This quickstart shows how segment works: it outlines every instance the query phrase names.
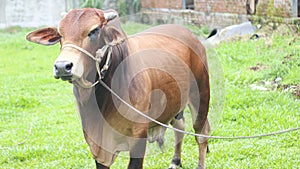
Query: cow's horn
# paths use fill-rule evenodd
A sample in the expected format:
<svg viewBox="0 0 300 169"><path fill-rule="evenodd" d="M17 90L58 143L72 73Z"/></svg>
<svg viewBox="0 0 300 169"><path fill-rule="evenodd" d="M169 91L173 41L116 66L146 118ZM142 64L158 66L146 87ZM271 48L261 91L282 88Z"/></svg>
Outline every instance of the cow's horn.
<svg viewBox="0 0 300 169"><path fill-rule="evenodd" d="M104 14L104 18L108 21L114 19L116 16L117 18L117 13L113 12L105 12Z"/></svg>

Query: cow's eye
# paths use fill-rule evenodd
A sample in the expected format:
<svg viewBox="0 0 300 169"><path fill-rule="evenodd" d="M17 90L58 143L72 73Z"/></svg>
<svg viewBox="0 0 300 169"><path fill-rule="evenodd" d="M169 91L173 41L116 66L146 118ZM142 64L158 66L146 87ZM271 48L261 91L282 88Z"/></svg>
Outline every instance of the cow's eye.
<svg viewBox="0 0 300 169"><path fill-rule="evenodd" d="M88 36L90 37L97 36L99 33L100 29L98 27L89 32Z"/></svg>

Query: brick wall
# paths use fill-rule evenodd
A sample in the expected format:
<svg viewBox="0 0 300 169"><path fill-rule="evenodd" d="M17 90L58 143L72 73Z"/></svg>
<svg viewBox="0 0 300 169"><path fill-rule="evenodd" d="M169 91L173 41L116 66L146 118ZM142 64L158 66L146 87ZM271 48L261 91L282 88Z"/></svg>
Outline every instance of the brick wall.
<svg viewBox="0 0 300 169"><path fill-rule="evenodd" d="M222 13L239 14L246 15L247 13L246 6L247 0L194 0L194 7L196 11L203 12L207 14L212 13ZM178 9L182 9L182 1L184 0L163 0L165 1L159 0L141 0L141 4L142 8L159 8ZM259 4L263 4L263 13L267 8L266 6L271 3L273 7L278 9L278 11L282 11L284 13L283 17L287 17L291 15L292 7L292 0L258 0L258 6L260 5Z"/></svg>
<svg viewBox="0 0 300 169"><path fill-rule="evenodd" d="M247 13L246 8L246 0L194 0L195 6L195 10L202 12L209 13L224 13L241 14L245 14Z"/></svg>
<svg viewBox="0 0 300 169"><path fill-rule="evenodd" d="M183 22L189 23L193 23L199 25L207 25L211 28L221 28L227 26L244 22L249 19L249 15L247 15L247 0L194 0L194 10L182 10L182 0L141 0L142 14L143 12L148 19L145 20L152 20L152 22L159 21L159 23L171 23L181 19L186 20ZM256 15L267 17L284 17L289 18L292 14L292 9L295 5L294 0L258 0L258 4L256 6ZM175 9L173 10L160 10L159 8Z"/></svg>
<svg viewBox="0 0 300 169"><path fill-rule="evenodd" d="M177 9L182 9L182 0L141 0L141 6L144 8L160 8Z"/></svg>
<svg viewBox="0 0 300 169"><path fill-rule="evenodd" d="M207 25L211 28L218 28L228 26L234 24L241 23L247 20L246 0L194 0L194 11L181 11L182 7L182 0L164 0L166 1L158 0L141 0L142 13L146 13L148 20L152 20L151 22L159 21L159 23L167 23L174 22L171 20L177 20L181 18L185 20L189 23L193 23L199 25ZM161 8L176 9L171 11L154 10L150 10L150 8ZM172 16L170 22L170 11Z"/></svg>
<svg viewBox="0 0 300 169"><path fill-rule="evenodd" d="M214 12L225 13L242 14L246 14L246 0L194 0L194 4L195 10L202 12ZM163 0L165 1L159 0L141 0L141 6L144 8L161 8L178 9L182 9L182 0Z"/></svg>

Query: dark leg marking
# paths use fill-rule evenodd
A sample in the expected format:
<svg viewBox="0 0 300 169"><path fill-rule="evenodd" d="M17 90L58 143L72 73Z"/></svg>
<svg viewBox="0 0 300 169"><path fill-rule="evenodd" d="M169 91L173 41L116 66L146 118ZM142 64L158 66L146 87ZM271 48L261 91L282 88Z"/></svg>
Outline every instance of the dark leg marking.
<svg viewBox="0 0 300 169"><path fill-rule="evenodd" d="M95 160L96 165L96 169L109 169L109 167L103 166L103 165L99 163Z"/></svg>

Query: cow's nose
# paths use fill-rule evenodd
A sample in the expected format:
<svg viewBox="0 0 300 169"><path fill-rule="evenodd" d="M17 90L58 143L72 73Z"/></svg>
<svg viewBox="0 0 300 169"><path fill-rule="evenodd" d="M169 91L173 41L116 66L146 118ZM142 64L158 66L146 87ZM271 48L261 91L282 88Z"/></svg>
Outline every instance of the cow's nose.
<svg viewBox="0 0 300 169"><path fill-rule="evenodd" d="M59 78L61 78L63 80L71 80L72 76L72 70L73 64L72 62L64 61L59 61L54 64L54 77L58 79Z"/></svg>

